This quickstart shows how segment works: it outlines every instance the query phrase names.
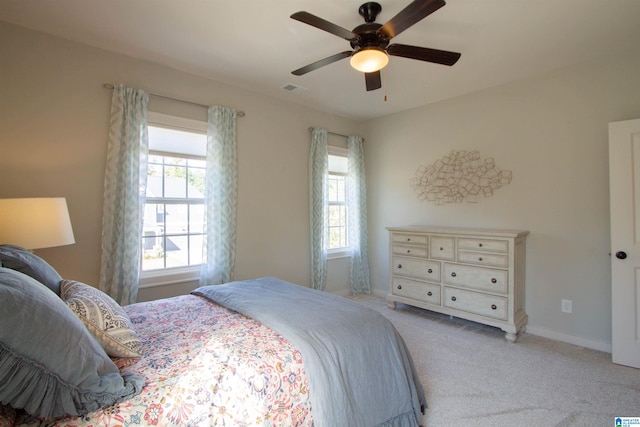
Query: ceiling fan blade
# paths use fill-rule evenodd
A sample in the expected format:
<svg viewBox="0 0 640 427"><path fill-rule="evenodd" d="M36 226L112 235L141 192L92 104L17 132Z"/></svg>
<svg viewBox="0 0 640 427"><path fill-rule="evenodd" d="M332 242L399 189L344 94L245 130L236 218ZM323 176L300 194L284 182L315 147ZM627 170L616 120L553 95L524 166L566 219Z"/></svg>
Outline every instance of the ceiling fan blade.
<svg viewBox="0 0 640 427"><path fill-rule="evenodd" d="M382 85L381 80L381 75L380 71L375 71L377 72L365 73L364 72L365 76L366 90L369 91L380 89Z"/></svg>
<svg viewBox="0 0 640 427"><path fill-rule="evenodd" d="M345 51L320 60L298 69L291 72L294 75L300 76L332 63L351 56L353 53L353 51Z"/></svg>
<svg viewBox="0 0 640 427"><path fill-rule="evenodd" d="M389 55L397 56L424 61L451 66L455 64L461 56L460 53L434 49L400 44L393 44L388 46L387 51Z"/></svg>
<svg viewBox="0 0 640 427"><path fill-rule="evenodd" d="M290 17L295 20L302 22L350 41L358 38L358 36L354 33L337 25L323 19L304 11L293 13Z"/></svg>
<svg viewBox="0 0 640 427"><path fill-rule="evenodd" d="M415 0L376 31L378 34L383 35L389 38L393 38L405 30L418 22L430 14L442 7L446 4L444 0Z"/></svg>

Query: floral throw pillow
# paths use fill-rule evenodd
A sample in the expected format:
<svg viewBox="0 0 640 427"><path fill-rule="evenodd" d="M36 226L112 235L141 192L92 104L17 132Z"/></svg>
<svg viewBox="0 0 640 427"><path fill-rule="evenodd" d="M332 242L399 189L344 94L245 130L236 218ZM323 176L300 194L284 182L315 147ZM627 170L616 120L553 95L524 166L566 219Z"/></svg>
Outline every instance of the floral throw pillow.
<svg viewBox="0 0 640 427"><path fill-rule="evenodd" d="M78 281L70 280L61 280L61 297L67 305L85 325L91 333L99 342L109 356L118 357L142 357L140 342L131 326L130 319L120 305L108 295L98 289Z"/></svg>

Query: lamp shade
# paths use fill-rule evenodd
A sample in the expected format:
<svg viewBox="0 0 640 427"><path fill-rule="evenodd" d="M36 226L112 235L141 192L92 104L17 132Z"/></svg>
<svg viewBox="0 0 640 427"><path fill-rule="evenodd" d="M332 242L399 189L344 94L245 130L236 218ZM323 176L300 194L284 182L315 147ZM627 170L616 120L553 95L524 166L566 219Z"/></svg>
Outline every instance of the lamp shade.
<svg viewBox="0 0 640 427"><path fill-rule="evenodd" d="M75 241L65 198L14 198L12 199L0 199L0 244L10 244L29 249L45 248L73 244Z"/></svg>
<svg viewBox="0 0 640 427"><path fill-rule="evenodd" d="M351 56L350 63L353 68L359 71L367 73L379 71L387 65L389 61L387 53L380 49L376 48L366 48L358 51Z"/></svg>

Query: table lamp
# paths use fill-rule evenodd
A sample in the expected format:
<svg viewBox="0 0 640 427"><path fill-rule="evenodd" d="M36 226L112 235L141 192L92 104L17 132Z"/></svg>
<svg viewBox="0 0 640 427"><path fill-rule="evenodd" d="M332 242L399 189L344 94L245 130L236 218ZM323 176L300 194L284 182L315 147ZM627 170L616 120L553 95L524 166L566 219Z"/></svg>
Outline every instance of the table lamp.
<svg viewBox="0 0 640 427"><path fill-rule="evenodd" d="M9 244L19 246L29 250L67 245L75 243L75 241L65 197L57 198L22 198L0 199L0 244Z"/></svg>

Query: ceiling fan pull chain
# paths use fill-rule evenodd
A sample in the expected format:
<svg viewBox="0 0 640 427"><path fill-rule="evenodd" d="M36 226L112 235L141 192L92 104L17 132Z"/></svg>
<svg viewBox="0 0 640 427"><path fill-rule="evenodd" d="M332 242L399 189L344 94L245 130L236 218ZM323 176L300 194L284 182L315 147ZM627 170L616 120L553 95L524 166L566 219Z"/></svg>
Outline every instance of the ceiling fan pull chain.
<svg viewBox="0 0 640 427"><path fill-rule="evenodd" d="M386 69L383 69L381 75L381 80L386 80ZM384 89L384 102L387 102L387 96L386 85L383 85Z"/></svg>

